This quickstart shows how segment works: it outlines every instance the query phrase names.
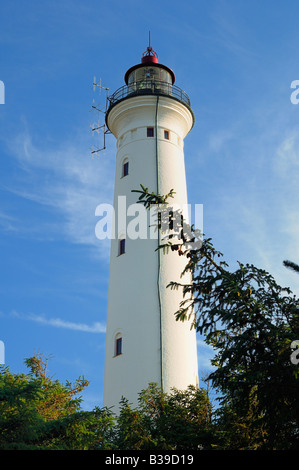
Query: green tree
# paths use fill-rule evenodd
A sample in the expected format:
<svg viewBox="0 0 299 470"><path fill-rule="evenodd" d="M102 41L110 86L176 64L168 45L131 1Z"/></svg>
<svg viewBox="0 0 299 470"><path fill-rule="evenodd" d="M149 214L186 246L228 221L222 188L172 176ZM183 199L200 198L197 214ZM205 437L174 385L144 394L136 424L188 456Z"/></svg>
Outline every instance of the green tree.
<svg viewBox="0 0 299 470"><path fill-rule="evenodd" d="M30 370L29 374L12 374L8 367L1 366L0 371L0 449L82 449L109 448L111 439L111 431L114 421L110 411L97 409L91 412L85 412L80 409L81 399L78 395L89 383L83 378L78 378L74 385L68 382L64 385L57 380L53 381L46 373L48 360L43 358L39 353L24 361Z"/></svg>
<svg viewBox="0 0 299 470"><path fill-rule="evenodd" d="M26 377L29 382L32 383L38 384L42 393L39 393L39 397L36 396L36 404L38 413L47 421L68 416L80 409L81 397L77 395L88 386L89 382L83 377L79 377L73 385L67 381L65 385L61 384L58 380L53 381L47 374L48 358L44 358L41 354L38 353L24 361L30 372Z"/></svg>
<svg viewBox="0 0 299 470"><path fill-rule="evenodd" d="M146 416L148 425L151 435L155 437L157 448L164 449L184 450L185 449L194 450L211 448L212 444L216 442L215 429L212 422L212 406L207 391L202 388L196 388L190 385L187 390L182 391L174 389L168 394L164 394L151 384L146 390L141 392L139 401L142 412Z"/></svg>
<svg viewBox="0 0 299 470"><path fill-rule="evenodd" d="M299 368L290 361L290 344L299 338L299 302L290 289L280 287L269 273L252 265L238 262L238 268L232 271L223 259L223 254L215 249L210 238L204 238L192 227L181 226L181 213L173 215L172 227L180 227L174 236L173 232L157 249L177 251L180 256L186 256L186 266L184 272L192 273L190 284L171 282L168 287L172 289L182 289L184 298L175 314L177 321L184 321L195 314L193 326L199 332L205 336L207 343L214 347L216 354L212 364L217 368L208 376L213 385L222 395L221 407L223 412L229 408L230 420L234 413L240 422L249 424L250 415L250 429L260 430L255 436L254 443L248 440L247 447L275 449L299 448L299 406L298 402L299 382ZM148 207L154 203L158 208L160 203L167 204L169 198L151 193L142 185L140 192L139 202ZM169 217L169 209L164 216L162 210L158 220ZM246 447L244 440L244 432L242 447Z"/></svg>
<svg viewBox="0 0 299 470"><path fill-rule="evenodd" d="M114 430L115 420L111 412L104 408L95 407L92 411L77 411L59 420L55 420L50 422L42 438L43 445L48 449L81 450L109 450L114 448Z"/></svg>
<svg viewBox="0 0 299 470"><path fill-rule="evenodd" d="M116 448L120 450L147 450L155 447L155 442L150 434L144 421L144 417L137 408L133 408L126 397L122 397L120 404L120 412L117 418L117 423L115 433L115 438L114 443Z"/></svg>
<svg viewBox="0 0 299 470"><path fill-rule="evenodd" d="M240 413L236 407L234 401L227 396L225 398L222 402L222 406L215 411L214 418L215 426L218 432L218 448L224 450L257 450L262 448L267 442L267 434L264 428L264 423L258 420L259 412L254 388L253 392L249 398L249 405Z"/></svg>
<svg viewBox="0 0 299 470"><path fill-rule="evenodd" d="M24 360L31 371L27 374L12 374L7 367L1 367L0 374L0 449L65 450L111 450L188 449L209 448L211 441L215 441L215 431L212 421L212 409L207 392L202 389L191 388L183 392L174 389L171 394L165 394L154 384L149 384L148 388L140 392L138 406L134 409L124 397L120 403L120 411L116 417L111 410L96 407L91 411L83 411L80 404L82 400L77 395L87 384L86 379L78 379L73 387L69 382L64 385L47 377L47 362L40 354Z"/></svg>
<svg viewBox="0 0 299 470"><path fill-rule="evenodd" d="M206 390L189 386L189 390L181 391L174 389L168 394L162 392L157 385L153 383L139 393L138 406L133 409L126 398L122 398L119 416L117 420L115 445L117 449L134 450L146 450L150 449L163 450L196 450L204 448L211 448L213 442L216 442L216 431L212 423L212 407Z"/></svg>

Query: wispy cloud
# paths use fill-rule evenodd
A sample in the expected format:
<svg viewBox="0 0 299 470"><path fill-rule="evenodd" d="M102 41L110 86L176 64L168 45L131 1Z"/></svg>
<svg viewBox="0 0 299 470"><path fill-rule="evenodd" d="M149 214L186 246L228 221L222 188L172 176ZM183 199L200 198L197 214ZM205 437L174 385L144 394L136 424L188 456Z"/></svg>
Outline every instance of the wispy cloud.
<svg viewBox="0 0 299 470"><path fill-rule="evenodd" d="M298 187L299 167L299 139L298 130L296 129L294 130L290 130L279 146L276 153L273 164L275 171L279 174L281 178L287 178L289 183L294 184Z"/></svg>
<svg viewBox="0 0 299 470"><path fill-rule="evenodd" d="M47 207L53 211L51 219L38 220L38 227L29 220L22 224L18 219L18 226L33 233L44 233L45 238L49 234L64 238L73 243L97 246L105 257L107 254L107 246L104 242L97 240L94 229L96 224L95 209L100 203L108 203L112 201L114 179L114 159L110 159L107 154L95 159L91 158L88 139L80 137L79 132L74 140L60 143L58 146L34 143L30 134L27 130L6 142L11 155L18 161L19 171L13 180L2 183L2 187L7 191L25 199ZM10 222L10 230L13 225L13 219L2 218L6 225Z"/></svg>
<svg viewBox="0 0 299 470"><path fill-rule="evenodd" d="M13 217L2 210L0 210L0 228L1 228L5 231L15 231L17 223L16 225L17 220Z"/></svg>
<svg viewBox="0 0 299 470"><path fill-rule="evenodd" d="M246 22L246 18L243 19L236 11L235 7L232 6L230 2L222 1L217 3L214 7L212 15L215 32L214 36L217 42L231 53L236 55L239 60L248 61L250 57L256 56L257 54L254 49L253 45L255 40L252 36L249 26Z"/></svg>
<svg viewBox="0 0 299 470"><path fill-rule="evenodd" d="M43 315L29 314L25 315L15 311L13 311L11 315L15 318L18 318L24 320L30 321L44 325L59 328L90 333L105 333L106 329L105 325L99 322L95 322L90 325L82 323L71 322L58 318L47 318Z"/></svg>
<svg viewBox="0 0 299 470"><path fill-rule="evenodd" d="M205 161L206 167L213 176L213 189L207 198L211 210L205 209L204 226L211 230L206 234L211 236L231 266L236 260L251 263L270 272L281 286L290 286L294 293L299 293L299 277L285 268L282 263L285 258L299 263L299 201L298 197L299 177L299 142L298 129L294 120L294 105L290 104L288 94L282 99L278 103L263 103L254 105L247 113L245 117L238 119L238 126L234 121L225 127L221 128L206 141L206 147L200 152L209 156L209 160ZM221 169L221 175L218 170L213 173L213 167L210 161ZM227 259L229 254L232 259Z"/></svg>

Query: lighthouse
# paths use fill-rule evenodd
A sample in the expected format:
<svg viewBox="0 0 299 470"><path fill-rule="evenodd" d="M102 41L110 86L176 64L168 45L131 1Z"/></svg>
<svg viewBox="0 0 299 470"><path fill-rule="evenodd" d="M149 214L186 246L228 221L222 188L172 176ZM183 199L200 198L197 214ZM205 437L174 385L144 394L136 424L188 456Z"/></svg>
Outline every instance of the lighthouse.
<svg viewBox="0 0 299 470"><path fill-rule="evenodd" d="M138 394L153 381L165 392L170 393L172 388L184 390L190 385L198 386L198 373L196 335L195 330L191 328L191 321L176 321L175 314L183 297L182 289L172 290L166 286L172 281L185 282L181 275L187 260L173 251L165 252L158 248L161 239L148 231L128 231L128 222L133 215L140 223L144 218L138 218L136 195L132 190L140 189L140 183L157 194L168 194L172 188L175 193L171 202L180 207L186 207L188 203L185 170L184 139L194 125L194 116L188 95L175 84L175 74L170 68L160 63L157 55L150 45L143 54L140 62L128 69L124 76L125 84L109 97L109 103L106 113L106 125L116 139L116 155L114 201L115 224L111 241L106 337L103 405L117 410L121 396L126 397L135 407L138 402Z"/></svg>

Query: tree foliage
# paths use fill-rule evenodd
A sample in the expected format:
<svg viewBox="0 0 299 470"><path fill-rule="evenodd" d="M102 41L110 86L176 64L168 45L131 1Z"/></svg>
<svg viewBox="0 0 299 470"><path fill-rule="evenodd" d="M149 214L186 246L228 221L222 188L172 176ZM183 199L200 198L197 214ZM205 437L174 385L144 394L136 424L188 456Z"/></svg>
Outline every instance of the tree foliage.
<svg viewBox="0 0 299 470"><path fill-rule="evenodd" d="M107 410L96 409L92 412L85 412L81 410L81 398L77 396L89 383L83 378L78 378L74 385L68 382L65 385L48 377L46 372L48 360L43 358L39 353L24 361L30 371L28 374L12 374L8 367L1 366L0 373L0 449L62 449L91 448L95 446L99 448L106 448L106 437L109 433L110 426L113 420Z"/></svg>
<svg viewBox="0 0 299 470"><path fill-rule="evenodd" d="M154 383L139 393L139 406L135 408L124 397L120 403L120 410L117 416L109 409L96 407L91 411L83 411L80 406L80 397L74 396L87 385L86 379L78 379L73 387L69 382L65 386L56 380L54 381L46 375L46 363L40 354L25 360L30 370L29 374L12 374L7 367L2 367L0 373L0 449L63 450L135 450L158 449L196 449L200 446L209 446L213 435L213 428L211 420L211 406L205 390L191 388L187 391L182 392L175 390L169 395L164 394Z"/></svg>
<svg viewBox="0 0 299 470"><path fill-rule="evenodd" d="M197 389L191 385L185 392L174 389L168 394L162 392L153 382L147 389L141 391L139 395L139 404L138 408L132 408L126 398L122 399L119 417L117 421L117 437L116 442L117 448L127 450L131 449L140 450L154 449L159 450L194 450L211 448L217 441L217 433L212 422L212 406L206 389Z"/></svg>
<svg viewBox="0 0 299 470"><path fill-rule="evenodd" d="M299 271L299 265L295 263L292 261L288 260L284 260L283 263L285 267L289 268L298 273Z"/></svg>
<svg viewBox="0 0 299 470"><path fill-rule="evenodd" d="M207 343L215 348L215 356L212 362L216 368L209 376L213 386L221 393L221 424L225 422L224 415L230 419L234 416L238 418L239 422L250 424L250 433L255 435L255 443L248 441L247 445L255 448L286 449L299 447L299 407L297 398L299 390L299 367L290 361L291 343L299 338L299 301L289 288L282 288L269 273L250 264L237 263L237 269L231 271L228 265L223 259L223 254L215 249L211 239L202 237L194 250L194 239L198 238L198 234L192 227L186 230L186 225L180 225L182 214L178 211L171 216L176 219L176 226L182 226L178 236L174 240L172 232L158 248L177 251L179 255L186 257L186 265L182 275L187 272L191 274L191 283L170 282L168 289L182 289L183 299L175 315L178 321L183 321L195 314L193 326L199 332L204 335ZM151 203L159 204L160 197L155 201L147 188L141 187L139 201L148 207L149 197ZM167 198L163 198L163 205L167 204ZM194 236L190 241L190 231Z"/></svg>

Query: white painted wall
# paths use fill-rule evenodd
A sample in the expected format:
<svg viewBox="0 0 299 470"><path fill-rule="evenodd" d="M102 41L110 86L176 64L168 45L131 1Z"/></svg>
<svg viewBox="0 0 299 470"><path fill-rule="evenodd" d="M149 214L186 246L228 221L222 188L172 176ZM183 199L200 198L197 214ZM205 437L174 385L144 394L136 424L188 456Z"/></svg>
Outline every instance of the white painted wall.
<svg viewBox="0 0 299 470"><path fill-rule="evenodd" d="M129 399L132 403L137 404L138 393L151 382L155 382L167 392L173 387L184 389L190 384L198 384L198 374L195 330L190 331L190 324L175 321L174 315L182 298L182 292L165 289L170 281L181 281L180 276L187 258L178 256L176 252L165 254L161 251L157 252L158 241L149 239L126 239L126 253L118 257L119 239L111 240L111 249L106 341L104 390L104 406L117 406L122 395ZM178 204L187 204L187 195L183 143L185 137L193 126L193 117L188 108L174 99L160 96L157 109L157 96L138 96L121 101L109 112L108 125L117 140L114 205L117 219L118 214L117 207L118 196L126 196L128 205L135 203L138 197L131 189L138 189L141 183L153 191L166 195L172 187L176 193L174 202ZM115 358L114 351L115 337L120 332L123 339L123 353ZM147 127L155 127L157 123L158 141L155 137L147 137ZM122 178L122 165L125 158L129 160L129 175ZM169 130L170 140L164 140L164 130ZM116 237L123 238L124 233L116 228Z"/></svg>

